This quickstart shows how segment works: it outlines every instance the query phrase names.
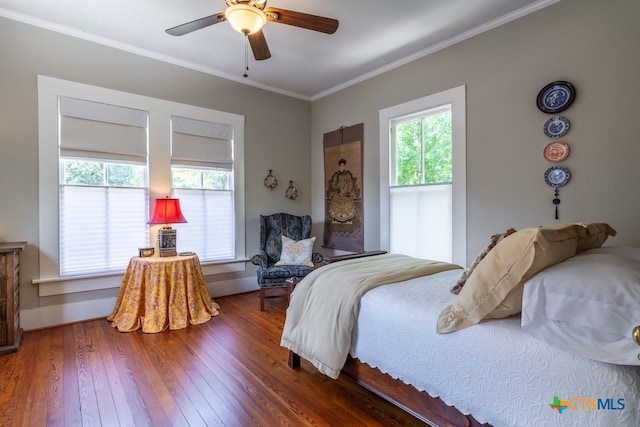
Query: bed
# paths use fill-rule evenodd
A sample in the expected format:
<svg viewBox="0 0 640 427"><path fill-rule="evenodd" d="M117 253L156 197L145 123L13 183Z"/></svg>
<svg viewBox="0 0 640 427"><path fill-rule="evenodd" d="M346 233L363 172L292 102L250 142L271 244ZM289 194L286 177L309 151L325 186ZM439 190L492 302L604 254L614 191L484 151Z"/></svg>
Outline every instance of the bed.
<svg viewBox="0 0 640 427"><path fill-rule="evenodd" d="M320 371L334 378L342 372L428 423L437 426L489 424L494 426L543 425L637 426L640 419L640 347L632 339L632 325L640 325L640 248L600 247L614 230L597 222L558 226L549 230L532 229L526 237L533 255L525 250L513 251L522 231L505 238L489 252L483 253L458 295L452 294L464 270L453 267L414 277L390 278L366 287L352 307L339 298L340 288L359 288L366 279L354 279L354 271L368 271L377 276L376 268L397 255L390 254L341 262L320 268L298 284L291 297L281 343L290 350L290 366L300 366L300 356ZM461 322L451 322L478 281L487 279L486 265L509 263L509 274L500 276L482 296L482 300L501 300L490 310L472 307ZM619 336L613 331L593 324L613 324L626 330ZM605 281L622 282L621 287L600 292ZM341 338L341 318L354 317L344 328L350 332ZM496 289L504 280L513 282L505 289ZM336 336L327 337L323 329L337 331ZM322 298L322 303L313 303L316 293ZM307 325L306 313L310 313L313 325ZM559 232L561 236L555 242L550 236ZM324 287L329 287L329 295L320 291ZM328 286L321 277L330 277ZM568 318L554 318L557 313ZM341 353L335 362L334 353Z"/></svg>

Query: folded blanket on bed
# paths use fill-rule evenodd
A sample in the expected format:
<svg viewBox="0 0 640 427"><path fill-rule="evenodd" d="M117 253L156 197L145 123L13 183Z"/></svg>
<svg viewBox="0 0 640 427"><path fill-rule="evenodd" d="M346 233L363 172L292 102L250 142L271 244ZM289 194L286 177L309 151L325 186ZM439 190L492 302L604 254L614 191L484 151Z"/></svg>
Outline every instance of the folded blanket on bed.
<svg viewBox="0 0 640 427"><path fill-rule="evenodd" d="M291 297L281 340L281 345L308 360L322 373L332 378L337 378L347 358L351 343L351 337L359 309L360 298L369 290L381 285L408 280L413 278L462 267L449 263L420 259L398 254L387 254L370 257L361 258L329 264L314 271L304 278L296 287Z"/></svg>

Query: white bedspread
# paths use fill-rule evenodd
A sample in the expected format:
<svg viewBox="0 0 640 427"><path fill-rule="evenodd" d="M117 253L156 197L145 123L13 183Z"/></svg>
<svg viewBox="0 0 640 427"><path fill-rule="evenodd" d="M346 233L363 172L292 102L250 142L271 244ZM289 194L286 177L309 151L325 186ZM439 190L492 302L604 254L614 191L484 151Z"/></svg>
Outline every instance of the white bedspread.
<svg viewBox="0 0 640 427"><path fill-rule="evenodd" d="M291 297L281 340L281 345L310 361L319 371L335 379L339 376L349 353L353 329L356 321L361 296L366 292L379 286L452 269L461 269L456 265L442 262L420 259L398 254L386 254L373 257L365 257L326 265L310 273L297 285Z"/></svg>
<svg viewBox="0 0 640 427"><path fill-rule="evenodd" d="M436 319L443 308L451 304L455 296L448 292L460 274L459 269L373 289L363 296L351 349L352 356L444 401L466 414L472 414L478 421L496 426L640 426L640 367L612 365L590 360L558 350L522 332L519 317L483 322L467 329L444 335L436 333ZM609 407L619 408L618 399L624 399L624 409L589 410L587 399L613 399ZM555 395L561 400L580 399L571 401L573 408L585 401L585 410L567 408L561 414L551 408Z"/></svg>

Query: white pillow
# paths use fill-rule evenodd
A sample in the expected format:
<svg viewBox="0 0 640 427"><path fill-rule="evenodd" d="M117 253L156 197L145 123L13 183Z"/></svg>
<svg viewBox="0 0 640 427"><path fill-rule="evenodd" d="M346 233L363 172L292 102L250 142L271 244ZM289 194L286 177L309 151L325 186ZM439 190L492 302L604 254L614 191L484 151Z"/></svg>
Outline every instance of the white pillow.
<svg viewBox="0 0 640 427"><path fill-rule="evenodd" d="M317 237L312 237L304 240L296 241L285 236L282 236L282 250L279 261L275 264L276 266L285 265L301 265L313 267L314 265L312 258L313 245Z"/></svg>
<svg viewBox="0 0 640 427"><path fill-rule="evenodd" d="M605 247L590 250L546 269L527 281L524 286L521 323L525 332L557 348L592 359L613 364L640 365L640 347L632 338L632 330L640 324L640 248L626 247Z"/></svg>

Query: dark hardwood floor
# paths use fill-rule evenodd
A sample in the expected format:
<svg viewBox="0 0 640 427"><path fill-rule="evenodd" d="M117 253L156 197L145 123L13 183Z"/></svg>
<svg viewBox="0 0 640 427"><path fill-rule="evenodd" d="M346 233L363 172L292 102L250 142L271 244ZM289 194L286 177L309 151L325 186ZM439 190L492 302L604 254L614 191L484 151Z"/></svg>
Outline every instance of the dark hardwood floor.
<svg viewBox="0 0 640 427"><path fill-rule="evenodd" d="M279 345L287 301L283 298L267 300L265 313L260 311L258 292L216 298L221 307L220 315L205 324L157 334L119 333L105 318L37 331L25 332L18 352L0 357L0 426L30 427L47 426L308 426L420 426L424 424L343 376L335 381L319 373L304 360L298 372L287 367L288 351Z"/></svg>

